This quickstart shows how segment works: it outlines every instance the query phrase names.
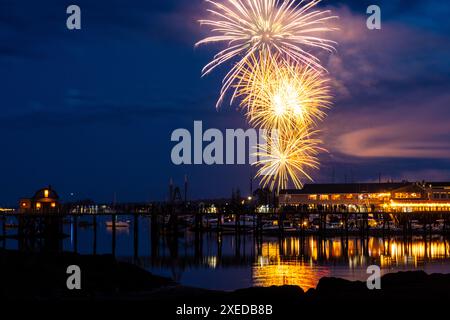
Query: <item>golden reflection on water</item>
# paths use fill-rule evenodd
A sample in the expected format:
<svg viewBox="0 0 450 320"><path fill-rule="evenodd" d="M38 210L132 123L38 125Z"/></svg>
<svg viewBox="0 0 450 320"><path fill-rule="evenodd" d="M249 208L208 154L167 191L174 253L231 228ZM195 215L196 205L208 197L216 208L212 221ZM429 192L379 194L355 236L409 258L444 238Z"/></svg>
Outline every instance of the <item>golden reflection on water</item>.
<svg viewBox="0 0 450 320"><path fill-rule="evenodd" d="M317 284L320 278L329 276L331 272L326 268L315 268L303 262L290 261L292 262L286 262L261 266L255 266L253 269L253 282L255 286L270 286L293 285L297 285L305 290L316 287Z"/></svg>
<svg viewBox="0 0 450 320"><path fill-rule="evenodd" d="M346 241L339 238L333 238L319 241L316 237L306 238L303 243L297 238L288 238L281 241L264 242L260 249L258 258L252 269L253 281L254 286L291 285L298 285L304 289L315 288L321 277L332 276L332 271L335 265L346 266L352 270L374 264L380 265L384 269L388 269L402 267L417 268L427 262L450 258L450 244L440 237L425 241L422 237L414 237L406 241L402 239L395 239L385 240L377 238L370 238L365 240L353 238Z"/></svg>
<svg viewBox="0 0 450 320"><path fill-rule="evenodd" d="M300 252L300 242L293 239L290 241L285 241L281 244L282 249L278 243L270 242L263 243L261 253L263 254L258 257L258 261L253 268L253 282L255 286L266 286L297 285L305 289L315 287L320 278L330 275L328 268L316 266L315 267L312 256L308 262L300 258L298 259L293 258L286 260L280 255L280 251L285 252ZM317 251L313 249L315 244L312 240L309 245L313 248L312 253Z"/></svg>

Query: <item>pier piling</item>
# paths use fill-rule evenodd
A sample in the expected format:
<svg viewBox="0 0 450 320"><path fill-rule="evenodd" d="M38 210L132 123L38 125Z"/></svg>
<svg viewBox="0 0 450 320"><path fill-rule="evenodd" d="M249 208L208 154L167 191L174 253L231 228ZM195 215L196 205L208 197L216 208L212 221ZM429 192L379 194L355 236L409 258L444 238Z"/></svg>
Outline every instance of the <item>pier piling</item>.
<svg viewBox="0 0 450 320"><path fill-rule="evenodd" d="M93 255L96 255L97 253L97 217L95 214L93 217Z"/></svg>
<svg viewBox="0 0 450 320"><path fill-rule="evenodd" d="M112 214L112 249L112 254L115 258L116 254L116 218L117 218L116 214Z"/></svg>
<svg viewBox="0 0 450 320"><path fill-rule="evenodd" d="M134 238L134 242L133 246L134 250L134 257L137 261L138 258L139 247L138 249L139 242L139 220L138 222L139 217L138 217L137 213L134 213L134 230L133 234Z"/></svg>

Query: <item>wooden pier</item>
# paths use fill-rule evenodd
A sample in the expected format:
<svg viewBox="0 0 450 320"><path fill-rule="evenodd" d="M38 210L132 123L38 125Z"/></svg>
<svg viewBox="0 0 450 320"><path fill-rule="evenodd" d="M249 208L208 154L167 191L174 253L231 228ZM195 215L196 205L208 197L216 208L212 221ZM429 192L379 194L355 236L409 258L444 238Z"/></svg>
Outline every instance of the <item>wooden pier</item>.
<svg viewBox="0 0 450 320"><path fill-rule="evenodd" d="M364 239L371 235L386 237L396 234L406 237L416 234L429 235L438 233L445 235L449 235L450 212L424 212L395 214L381 213L370 213L375 218L383 223L376 229L369 227L369 213L311 211L285 211L267 214L251 213L247 212L231 214L221 213L210 214L195 212L171 213L166 210L156 211L145 213L107 213L91 214L69 213L37 214L0 213L1 226L0 241L5 248L6 239L18 239L20 250L32 250L38 246L50 251L62 250L60 242L64 237L62 225L67 224L72 224L73 250L78 252L78 230L81 220L93 229L92 254L97 254L98 234L98 217L109 217L111 222L111 254L116 255L118 221L125 217L131 220L129 226L133 231L133 255L138 258L139 246L139 219L148 219L151 230L151 252L157 252L160 238L173 239L178 239L184 230L189 230L194 233L196 251L201 252L203 233L216 233L218 244L222 234L231 233L235 235L238 246L243 235L251 233L256 244L260 243L264 237L269 236L282 238L288 236L297 236L302 238L308 235L316 235L320 237L339 236L346 240L350 236L357 236ZM225 216L233 218L233 228L224 228L222 221ZM263 221L271 221L279 227L268 230L264 228ZM329 219L336 219L340 222L339 227L328 228ZM216 226L209 226L203 222L215 217L217 221ZM313 216L316 221L316 229L312 229L308 226ZM423 226L419 229L414 229L411 221L417 221ZM243 217L252 217L252 223L244 224ZM438 231L433 227L439 220L442 225ZM185 217L193 217L191 224L186 222ZM18 230L11 234L7 229ZM292 227L286 228L286 223ZM393 223L396 227L392 228Z"/></svg>

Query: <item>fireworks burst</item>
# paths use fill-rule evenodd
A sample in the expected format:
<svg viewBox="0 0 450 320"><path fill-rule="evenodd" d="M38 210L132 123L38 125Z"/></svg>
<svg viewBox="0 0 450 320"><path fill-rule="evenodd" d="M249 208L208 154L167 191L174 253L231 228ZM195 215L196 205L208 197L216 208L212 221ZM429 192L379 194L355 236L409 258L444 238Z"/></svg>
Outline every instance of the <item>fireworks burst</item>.
<svg viewBox="0 0 450 320"><path fill-rule="evenodd" d="M334 50L335 42L317 36L319 33L335 30L327 25L328 21L337 17L330 15L330 11L311 10L322 0L301 1L293 0L233 0L221 1L205 0L213 7L208 10L216 19L212 20L200 20L201 25L209 26L214 34L198 42L196 46L209 43L226 42L228 47L215 55L213 60L204 67L203 75L208 74L218 66L236 57L241 57L224 78L218 105L223 101L225 94L241 71L249 65L249 59L253 53L264 51L271 55L276 53L294 61L308 65L317 70L323 69L318 58L306 50L314 48L319 48L330 52Z"/></svg>
<svg viewBox="0 0 450 320"><path fill-rule="evenodd" d="M270 187L271 190L287 189L290 180L296 188L303 188L302 178L313 180L307 172L310 169L316 169L320 166L317 156L320 150L324 151L320 146L321 140L312 138L315 132L310 133L304 129L300 131L293 131L288 135L283 135L273 134L265 136L266 143L259 145L258 150L256 154L259 158L256 165L260 167L256 177L261 178L261 184L265 187Z"/></svg>
<svg viewBox="0 0 450 320"><path fill-rule="evenodd" d="M270 130L275 129L286 131L300 127L313 127L326 116L325 111L332 103L327 84L328 80L318 71L308 66L303 66L298 63L280 60L278 56L268 57L261 53L259 57L252 55L249 60L249 68L245 68L237 77L238 81L236 86L237 97L242 97L241 106L246 108L248 120L254 126Z"/></svg>
<svg viewBox="0 0 450 320"><path fill-rule="evenodd" d="M211 20L200 20L201 24L210 27L212 35L200 41L196 45L212 43L226 43L226 48L215 55L212 61L205 66L202 71L203 75L207 75L220 65L233 60L234 64L224 78L217 107L222 103L229 89L233 88L231 102L240 97L241 107L245 108L248 120L253 126L265 129L272 133L265 136L266 143L259 145L256 155L260 159L254 164L260 168L257 174L263 186L278 190L287 188L290 180L297 188L303 187L303 179L313 180L307 171L319 168L318 154L322 149L320 140L314 137L318 131L312 131L325 116L325 110L331 106L328 84L328 80L322 75L327 71L321 65L319 59L313 54L312 49L321 49L332 52L336 43L319 36L323 33L336 30L328 25L328 21L338 17L330 15L330 11L322 11L314 9L321 0L206 0L210 5Z"/></svg>

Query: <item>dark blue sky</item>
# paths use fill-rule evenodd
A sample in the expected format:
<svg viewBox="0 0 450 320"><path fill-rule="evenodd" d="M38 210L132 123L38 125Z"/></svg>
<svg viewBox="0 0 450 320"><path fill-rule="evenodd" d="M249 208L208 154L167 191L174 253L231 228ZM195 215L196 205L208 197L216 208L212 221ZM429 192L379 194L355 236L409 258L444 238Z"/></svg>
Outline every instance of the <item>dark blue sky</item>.
<svg viewBox="0 0 450 320"><path fill-rule="evenodd" d="M32 1L0 0L0 178L0 204L15 204L18 199L47 184L52 184L65 200L72 191L76 198L92 198L99 201L111 201L116 191L118 201L138 201L165 199L169 177L182 185L184 173L190 176L190 197L195 198L228 196L234 186L247 193L252 169L246 166L178 167L171 164L170 151L174 144L170 142L170 133L177 128L192 128L194 120L202 120L205 127L224 128L246 128L243 114L226 105L217 112L214 107L224 69L205 78L200 78L200 70L211 58L216 48L207 47L194 49L194 43L207 32L195 21L203 16L204 2L200 0L129 1L123 0ZM339 30L331 37L339 43L337 53L322 58L333 80L335 106L322 126L323 138L329 153L322 156L323 167L312 175L319 182L330 181L334 169L336 181L352 180L364 181L377 180L380 172L383 179L436 180L450 179L450 18L450 2L438 0L398 1L394 0L376 1L382 8L382 31L370 31L365 28L366 9L373 1L324 1L324 5L339 15ZM78 4L82 11L82 31L66 30L66 6Z"/></svg>

